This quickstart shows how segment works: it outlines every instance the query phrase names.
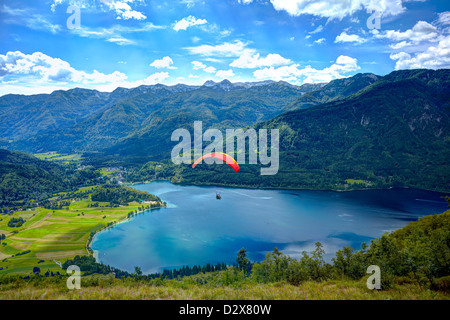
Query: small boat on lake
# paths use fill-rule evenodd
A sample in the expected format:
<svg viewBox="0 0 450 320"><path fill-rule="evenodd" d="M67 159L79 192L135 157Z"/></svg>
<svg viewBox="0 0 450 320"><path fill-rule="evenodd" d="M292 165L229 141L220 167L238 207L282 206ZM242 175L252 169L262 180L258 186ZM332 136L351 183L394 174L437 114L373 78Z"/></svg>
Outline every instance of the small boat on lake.
<svg viewBox="0 0 450 320"><path fill-rule="evenodd" d="M221 199L221 195L220 194L216 192L216 199L220 200Z"/></svg>

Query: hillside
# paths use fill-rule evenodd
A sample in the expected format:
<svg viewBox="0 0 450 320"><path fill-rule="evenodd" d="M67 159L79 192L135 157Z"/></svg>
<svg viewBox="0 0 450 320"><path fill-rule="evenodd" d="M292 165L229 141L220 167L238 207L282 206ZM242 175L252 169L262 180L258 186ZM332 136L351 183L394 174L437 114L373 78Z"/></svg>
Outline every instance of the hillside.
<svg viewBox="0 0 450 320"><path fill-rule="evenodd" d="M353 94L379 80L382 77L369 73L364 74L356 74L355 76L348 78L334 80L325 85L317 90L311 91L303 95L292 103L284 108L285 111L290 111L300 109L305 109L314 106L338 100L345 98Z"/></svg>
<svg viewBox="0 0 450 320"><path fill-rule="evenodd" d="M450 70L427 71L418 70L414 71L399 71L387 76L345 99L302 110L287 112L269 121L256 124L255 128L280 129L280 168L278 174L273 176L260 176L257 166L241 165L241 172L233 176L225 166L199 166L194 170L186 166L182 168L181 182L188 183L239 185L253 187L331 189L344 188L345 180L350 179L361 180L365 184L356 187L365 187L369 184L373 187L414 187L439 190L449 190L450 172L448 159L450 159L450 116L448 106L450 101L449 80Z"/></svg>
<svg viewBox="0 0 450 320"><path fill-rule="evenodd" d="M66 91L56 91L49 95L35 95L31 96L15 95L8 95L0 97L0 138L9 139L21 139L29 137L47 130L62 128L74 125L98 111L102 109L108 100L108 95L94 90L78 89L73 89Z"/></svg>
<svg viewBox="0 0 450 320"><path fill-rule="evenodd" d="M69 190L87 183L98 176L94 171L88 170L78 170L70 169L48 161L41 160L28 154L0 149L0 207L11 206L30 200L39 200L48 198L54 193L65 190Z"/></svg>
<svg viewBox="0 0 450 320"><path fill-rule="evenodd" d="M151 194L128 187L116 185L103 185L96 188L93 192L91 196L92 201L104 202L108 202L112 204L122 204L124 205L134 201L138 202L141 201L148 201L161 202L160 198Z"/></svg>
<svg viewBox="0 0 450 320"><path fill-rule="evenodd" d="M175 92L182 92L195 89L195 86L176 85L171 87L162 85L147 86L143 85L132 89L118 88L111 93L94 90L78 88L72 89L66 91L58 90L50 94L27 95L10 94L0 97L0 139L17 141L26 139L31 137L49 132L57 133L60 129L74 126L88 119L92 116L107 109L120 102L139 95L149 93L155 93L159 96L163 96Z"/></svg>

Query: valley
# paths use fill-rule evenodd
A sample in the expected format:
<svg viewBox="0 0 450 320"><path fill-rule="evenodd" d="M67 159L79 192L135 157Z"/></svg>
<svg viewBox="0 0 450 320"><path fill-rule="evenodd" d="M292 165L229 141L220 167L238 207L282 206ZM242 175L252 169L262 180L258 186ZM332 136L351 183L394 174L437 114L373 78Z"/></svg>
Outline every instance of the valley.
<svg viewBox="0 0 450 320"><path fill-rule="evenodd" d="M133 89L119 88L110 93L78 89L33 96L6 95L0 98L0 119L5 127L0 138L0 192L1 196L0 237L0 281L6 281L0 292L8 292L8 279L19 277L45 283L41 278L64 279L65 273L59 264L89 258L84 277L113 285L112 292L124 284L113 278L128 278L148 285L165 277L159 284L166 290L189 281L195 281L192 290L204 290L203 283L212 283L216 286L240 286L254 290L254 297L262 297L267 285L279 281L289 285L312 285L310 295L316 295L321 281L337 281L339 288L347 288L348 282L360 288L364 263L385 263L377 258L378 243L387 237L407 256L398 257L381 248L388 272L386 291L398 298L403 289L417 297L428 298L446 284L442 271L447 262L440 255L442 240L428 254L437 260L438 271L428 267L416 247L405 249L410 243L393 235L394 230L410 229L408 222L433 217L445 210L442 199L450 190L450 90L450 70L402 70L383 76L364 74L314 85L295 86L282 81L239 83L206 81L202 86L166 85L141 86ZM241 164L238 174L226 165L176 165L169 158L174 144L170 137L174 129L183 128L193 135L194 121L202 121L205 129L278 129L280 133L279 172L272 176L260 176L261 164ZM244 245L254 268L251 276L234 263L234 255ZM404 259L413 259L420 271L407 288L400 281L410 270ZM446 211L431 228L438 238L448 236ZM279 259L293 270L293 274L271 274L272 259ZM352 257L352 274L341 265L342 253ZM263 239L264 229L258 223L272 223L273 238ZM243 226L227 229L234 214L236 221L249 219ZM310 228L285 239L291 229L299 232L306 220ZM208 189L222 193L220 203L213 195L207 200ZM174 254L185 241L188 255ZM325 235L325 215L334 229ZM371 241L370 251L358 248L363 241ZM382 298L387 296L369 296L361 291L353 297ZM211 212L220 211L219 222L209 218ZM314 277L310 260L323 274ZM299 257L303 248L316 255ZM224 227L223 239L214 239L221 231L216 226ZM260 217L244 218L252 211L259 212ZM354 203L368 204L349 212ZM430 226L420 222L415 233ZM216 289L203 295L223 295ZM317 218L323 228L312 228ZM186 207L176 203L185 196ZM356 227L354 219L368 222ZM210 255L212 249L221 250L222 254ZM176 197L164 193L184 191ZM298 295L290 293L284 297L298 299ZM198 221L190 226L185 217ZM363 226L378 225L377 231ZM261 208L266 198L273 201ZM415 194L406 200L401 194ZM319 250L322 245L326 245L327 253ZM402 266L401 270L393 267L397 262ZM347 191L344 196L333 191ZM419 238L424 244L431 240ZM319 249L312 250L315 241Z"/></svg>

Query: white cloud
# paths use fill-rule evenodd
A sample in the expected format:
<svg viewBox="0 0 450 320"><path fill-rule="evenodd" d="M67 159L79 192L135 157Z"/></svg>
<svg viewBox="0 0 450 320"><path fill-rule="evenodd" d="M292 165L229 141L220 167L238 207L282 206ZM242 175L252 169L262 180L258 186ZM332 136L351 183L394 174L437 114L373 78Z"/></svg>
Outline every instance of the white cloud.
<svg viewBox="0 0 450 320"><path fill-rule="evenodd" d="M381 38L386 38L393 41L409 41L418 42L423 41L430 40L438 36L438 31L436 27L424 21L418 21L413 27L412 29L409 29L403 32L394 30L388 30L382 33L381 33L376 37Z"/></svg>
<svg viewBox="0 0 450 320"><path fill-rule="evenodd" d="M53 0L53 2L51 5L51 11L55 12L57 6L63 4L63 3L67 3L68 5L72 5L76 6L80 8L85 8L95 6L95 1L79 0ZM103 2L109 1L110 0L98 0L102 3Z"/></svg>
<svg viewBox="0 0 450 320"><path fill-rule="evenodd" d="M326 40L325 38L321 38L319 39L314 41L314 43L319 44L319 45L324 43Z"/></svg>
<svg viewBox="0 0 450 320"><path fill-rule="evenodd" d="M232 70L231 69L229 70L221 70L217 71L216 76L217 77L224 79L226 79L234 77L234 74Z"/></svg>
<svg viewBox="0 0 450 320"><path fill-rule="evenodd" d="M202 45L194 47L186 47L185 49L189 51L192 54L196 54L204 56L232 57L236 57L242 55L244 52L244 50L250 50L245 48L247 44L242 42L238 40L233 43L228 42L218 45L212 46L214 45Z"/></svg>
<svg viewBox="0 0 450 320"><path fill-rule="evenodd" d="M14 24L22 26L35 30L43 30L55 34L61 31L61 26L50 22L43 16L31 11L30 9L15 8L11 8L5 5L0 8L0 12L3 13L2 18L2 22L9 24Z"/></svg>
<svg viewBox="0 0 450 320"><path fill-rule="evenodd" d="M119 15L118 19L120 17L125 20L133 19L140 20L146 19L146 16L140 12L132 10L128 10L124 11L119 11Z"/></svg>
<svg viewBox="0 0 450 320"><path fill-rule="evenodd" d="M186 4L187 8L189 8L194 7L197 3L201 3L199 4L203 5L206 3L202 0L181 0L182 3Z"/></svg>
<svg viewBox="0 0 450 320"><path fill-rule="evenodd" d="M335 79L343 78L348 73L360 69L355 58L342 55L337 58L336 62L327 68L321 69L316 69L309 66L302 68L297 64L275 68L273 67L257 70L253 72L254 77L261 80L264 79L290 81L296 83L307 83L328 82Z"/></svg>
<svg viewBox="0 0 450 320"><path fill-rule="evenodd" d="M205 60L216 62L222 62L214 57L223 57L227 58L234 57L238 58L230 63L230 67L245 68L257 68L290 64L292 61L281 56L281 55L272 53L263 58L255 49L247 48L247 43L238 40L233 42L228 42L214 46L212 45L202 45L194 47L190 47L184 48L192 54L197 54L206 57ZM197 61L192 62L194 69L202 69L205 71L213 73L212 67L207 68L204 64Z"/></svg>
<svg viewBox="0 0 450 320"><path fill-rule="evenodd" d="M117 15L117 19L122 19L127 20L132 19L141 20L146 19L146 16L140 12L133 10L127 2L133 2L133 0L125 0L123 1L110 1L106 4L109 5L110 9L115 11Z"/></svg>
<svg viewBox="0 0 450 320"><path fill-rule="evenodd" d="M349 56L340 55L337 59L335 64L330 67L331 70L345 73L358 70L359 68L357 65L357 59L349 57Z"/></svg>
<svg viewBox="0 0 450 320"><path fill-rule="evenodd" d="M412 45L412 43L407 41L403 41L393 44L389 45L390 48L395 50Z"/></svg>
<svg viewBox="0 0 450 320"><path fill-rule="evenodd" d="M428 69L450 68L450 36L447 29L445 29L446 21L450 16L445 13L439 14L439 18L434 25L424 21L418 21L412 28L405 31L393 30L388 30L374 34L374 38L385 39L391 42L388 47L394 51L390 54L390 58L395 61L395 69L430 68Z"/></svg>
<svg viewBox="0 0 450 320"><path fill-rule="evenodd" d="M433 69L450 68L450 35L440 37L438 45L432 45L428 47L422 51L413 53L401 52L391 54L390 57L391 59L396 61L395 70L403 69L407 69L424 68Z"/></svg>
<svg viewBox="0 0 450 320"><path fill-rule="evenodd" d="M150 65L151 66L157 68L161 68L176 69L176 67L172 66L173 64L173 60L168 56L166 56L161 59L153 61Z"/></svg>
<svg viewBox="0 0 450 320"><path fill-rule="evenodd" d="M63 3L68 3L68 5L74 5L84 9L98 9L107 10L115 12L117 19L130 20L128 19L143 20L147 17L141 12L134 10L129 4L146 3L142 0L54 0L51 6L51 10L54 12L57 6Z"/></svg>
<svg viewBox="0 0 450 320"><path fill-rule="evenodd" d="M216 72L216 68L212 67L213 66L208 66L202 63L203 62L196 61L192 61L194 71L195 70L200 70L200 69L208 73L214 73Z"/></svg>
<svg viewBox="0 0 450 320"><path fill-rule="evenodd" d="M225 38L231 35L233 31L233 29L232 28L226 29L222 29L218 24L214 23L208 23L207 24L207 20L204 20L206 23L200 24L198 24L198 28L203 31L209 33L210 33L215 35L216 39L220 39ZM197 19L201 21L203 21L201 19Z"/></svg>
<svg viewBox="0 0 450 320"><path fill-rule="evenodd" d="M166 82L165 80L169 79L170 77L168 72L159 72L151 75L142 80L131 81L113 82L99 85L95 85L94 88L100 91L106 91L110 92L114 90L118 87L129 88L134 88L143 85L152 85Z"/></svg>
<svg viewBox="0 0 450 320"><path fill-rule="evenodd" d="M0 94L15 93L29 94L44 93L49 93L55 90L62 89L67 89L80 86L105 91L111 91L120 86L129 88L136 87L143 84L151 84L160 83L171 77L168 72L160 72L150 75L143 80L129 81L125 74L117 71L107 74L102 73L96 70L89 72L81 71L74 68L67 62L58 58L51 57L40 52L36 52L32 54L25 54L19 51L14 51L0 56Z"/></svg>
<svg viewBox="0 0 450 320"><path fill-rule="evenodd" d="M446 11L438 14L438 23L445 25L449 25L450 23L450 11Z"/></svg>
<svg viewBox="0 0 450 320"><path fill-rule="evenodd" d="M131 40L121 37L113 37L115 38L110 38L106 40L109 42L111 42L120 45L130 45L135 44L135 42Z"/></svg>
<svg viewBox="0 0 450 320"><path fill-rule="evenodd" d="M121 34L130 34L134 33L147 32L158 29L164 29L164 26L158 26L151 23L145 23L134 27L118 25L114 25L109 28L90 28L82 25L80 28L74 29L71 31L75 34L81 37L86 37L98 39L104 39L107 41L115 43L119 45L131 45L136 44L136 41L130 40Z"/></svg>
<svg viewBox="0 0 450 320"><path fill-rule="evenodd" d="M193 64L193 68L194 70L203 69L207 67L206 65L198 61L192 61L191 63Z"/></svg>
<svg viewBox="0 0 450 320"><path fill-rule="evenodd" d="M231 35L233 31L233 29L225 29L227 30L223 30L219 31L219 36L222 38L227 37Z"/></svg>
<svg viewBox="0 0 450 320"><path fill-rule="evenodd" d="M277 66L284 65L292 63L292 61L284 58L278 54L269 54L265 57L260 57L260 53L252 54L254 50L245 50L243 54L237 59L233 61L230 65L231 67L244 68L258 68L272 66Z"/></svg>
<svg viewBox="0 0 450 320"><path fill-rule="evenodd" d="M204 58L205 61L216 63L220 63L224 62L222 60L210 57Z"/></svg>
<svg viewBox="0 0 450 320"><path fill-rule="evenodd" d="M369 9L380 11L384 15L397 15L405 11L405 9L402 5L402 0L323 0L270 0L276 11L284 11L293 16L299 16L303 14L306 14L333 19L341 19L347 16L351 16L358 11Z"/></svg>
<svg viewBox="0 0 450 320"><path fill-rule="evenodd" d="M336 38L334 42L337 43L356 43L360 44L365 42L366 40L355 34L347 34L345 31L336 37Z"/></svg>
<svg viewBox="0 0 450 320"><path fill-rule="evenodd" d="M193 16L188 16L179 21L176 22L173 28L175 31L184 30L192 26L198 25L202 25L207 23L207 20L205 19L198 19Z"/></svg>
<svg viewBox="0 0 450 320"><path fill-rule="evenodd" d="M208 73L212 73L216 72L216 68L215 68L211 66L205 68L202 70Z"/></svg>
<svg viewBox="0 0 450 320"><path fill-rule="evenodd" d="M79 71L71 67L69 63L58 58L53 58L40 52L36 52L32 54L25 54L19 51L9 52L5 55L0 55L0 78L3 79L6 77L14 79L26 79L31 81L46 82L59 82L94 83L98 83L124 81L127 78L125 74L116 71L110 74L104 74L95 70L91 73L87 73L83 71Z"/></svg>
<svg viewBox="0 0 450 320"><path fill-rule="evenodd" d="M294 64L289 66L284 66L277 68L272 67L268 68L260 69L253 72L254 77L260 80L264 79L275 80L296 81L300 74L299 64Z"/></svg>
<svg viewBox="0 0 450 320"><path fill-rule="evenodd" d="M158 72L160 73L155 73L151 75L146 78L141 82L140 81L134 82L133 81L132 86L136 86L137 83L141 83L146 85L150 85L160 83L169 78L169 73L167 72Z"/></svg>
<svg viewBox="0 0 450 320"><path fill-rule="evenodd" d="M319 33L323 31L323 26L321 25L319 25L316 29L308 33L313 34Z"/></svg>

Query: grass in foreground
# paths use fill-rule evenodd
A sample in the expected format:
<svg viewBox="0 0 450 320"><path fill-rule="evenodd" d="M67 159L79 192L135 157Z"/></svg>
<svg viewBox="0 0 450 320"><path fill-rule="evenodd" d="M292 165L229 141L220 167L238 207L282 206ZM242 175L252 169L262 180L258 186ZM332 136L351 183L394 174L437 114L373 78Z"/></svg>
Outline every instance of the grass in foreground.
<svg viewBox="0 0 450 320"><path fill-rule="evenodd" d="M446 300L450 298L444 293L430 290L417 284L395 284L390 290L368 290L365 281L339 280L320 282L309 281L296 286L283 282L264 284L258 284L249 280L229 285L224 285L219 283L201 284L197 283L199 276L186 277L181 280L165 280L157 279L145 282L129 278L124 280L104 277L89 276L82 278L80 290L67 290L65 277L39 278L24 279L11 281L0 285L0 299L35 300L55 300L59 299L68 300L74 299L79 300L140 300L145 299L152 300L156 299L173 300L224 300L228 299L249 300Z"/></svg>

